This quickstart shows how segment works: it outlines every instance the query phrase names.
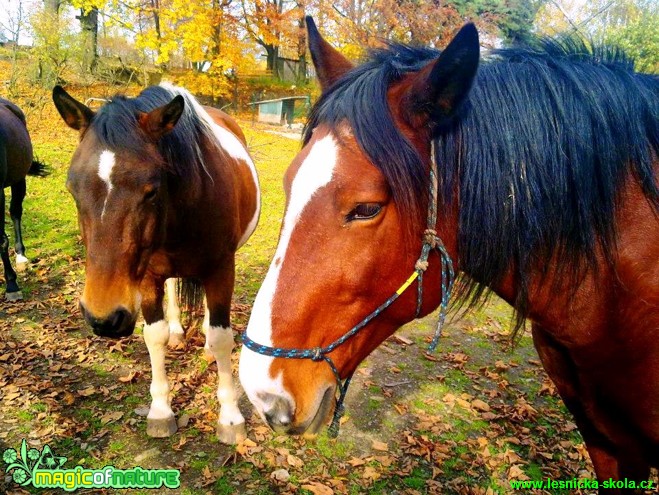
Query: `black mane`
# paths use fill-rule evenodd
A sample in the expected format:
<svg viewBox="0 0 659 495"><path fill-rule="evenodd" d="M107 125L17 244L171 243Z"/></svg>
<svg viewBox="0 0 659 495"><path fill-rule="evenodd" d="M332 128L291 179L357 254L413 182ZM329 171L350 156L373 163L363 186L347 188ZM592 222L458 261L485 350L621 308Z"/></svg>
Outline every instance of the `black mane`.
<svg viewBox="0 0 659 495"><path fill-rule="evenodd" d="M137 155L143 154L148 137L140 130L137 119L138 112L148 112L169 103L177 94L183 94L185 101L184 111L173 130L158 141L158 148L166 166L175 175L197 181L205 171L203 155L203 139L215 140L209 127L196 112L191 102L192 96L184 90L177 90L159 86L151 86L142 91L137 97L131 98L121 95L116 95L100 109L93 119L90 127L95 133L102 145L113 151L122 151Z"/></svg>
<svg viewBox="0 0 659 495"><path fill-rule="evenodd" d="M615 49L591 47L575 39L539 42L536 48L500 49L481 64L473 89L454 120L437 131L435 142L441 192L439 208L450 205L452 191L459 190L460 211L458 239L461 269L471 277L463 287L461 301L476 302L488 287L497 286L512 266L519 289L517 304L518 324L522 323L527 311L529 276L533 268L548 267L550 258L557 261L559 269L578 280L588 268L595 268L598 249L611 261L616 245L615 212L620 192L631 175L638 179L650 203L659 211L659 193L652 162L659 154L659 77L633 73L633 62ZM385 176L402 217L422 221L427 187L427 159L422 159L394 125L386 98L388 87L407 73L417 71L440 54L435 50L397 45L373 52L369 61L349 72L326 92L313 107L304 137L305 144L316 126L323 123L335 128L347 121L364 152Z"/></svg>

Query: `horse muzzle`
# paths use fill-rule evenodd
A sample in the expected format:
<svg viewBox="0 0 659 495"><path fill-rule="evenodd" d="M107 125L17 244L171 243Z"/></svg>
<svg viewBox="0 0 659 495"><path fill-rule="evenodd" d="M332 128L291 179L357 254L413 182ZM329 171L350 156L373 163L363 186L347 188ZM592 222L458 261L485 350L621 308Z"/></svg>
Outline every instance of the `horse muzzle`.
<svg viewBox="0 0 659 495"><path fill-rule="evenodd" d="M127 309L120 307L113 311L105 317L100 318L96 317L85 307L84 303L80 302L80 309L83 316L86 321L91 327L94 333L99 336L103 337L116 339L129 336L133 333L135 327L136 319Z"/></svg>
<svg viewBox="0 0 659 495"><path fill-rule="evenodd" d="M279 434L298 435L316 435L326 424L335 402L334 397L334 387L328 387L325 391L315 412L311 417L299 423L295 421L295 413L289 401L283 397L267 394L262 395L261 398L263 405L263 416L272 430Z"/></svg>

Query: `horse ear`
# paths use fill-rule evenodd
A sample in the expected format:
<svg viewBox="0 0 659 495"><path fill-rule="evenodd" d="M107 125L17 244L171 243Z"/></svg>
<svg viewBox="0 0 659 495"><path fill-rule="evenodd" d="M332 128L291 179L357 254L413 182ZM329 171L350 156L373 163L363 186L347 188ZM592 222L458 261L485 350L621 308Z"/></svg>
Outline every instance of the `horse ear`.
<svg viewBox="0 0 659 495"><path fill-rule="evenodd" d="M83 131L88 127L95 114L92 110L69 95L61 86L57 85L53 89L52 95L54 103L60 115L68 126L76 130Z"/></svg>
<svg viewBox="0 0 659 495"><path fill-rule="evenodd" d="M182 95L176 95L170 102L147 113L140 112L138 116L139 124L146 134L154 140L158 140L163 136L172 131L184 111L185 101Z"/></svg>
<svg viewBox="0 0 659 495"><path fill-rule="evenodd" d="M325 91L337 80L348 71L353 68L353 64L349 61L326 41L321 36L311 16L306 16L305 19L308 37L308 44L312 59L318 79L321 85L321 89Z"/></svg>
<svg viewBox="0 0 659 495"><path fill-rule="evenodd" d="M473 23L468 23L457 34L436 60L429 64L417 73L407 93L406 103L408 107L406 113L411 125L416 126L424 125L430 120L436 123L445 122L454 115L469 93L478 68L480 50L478 33Z"/></svg>

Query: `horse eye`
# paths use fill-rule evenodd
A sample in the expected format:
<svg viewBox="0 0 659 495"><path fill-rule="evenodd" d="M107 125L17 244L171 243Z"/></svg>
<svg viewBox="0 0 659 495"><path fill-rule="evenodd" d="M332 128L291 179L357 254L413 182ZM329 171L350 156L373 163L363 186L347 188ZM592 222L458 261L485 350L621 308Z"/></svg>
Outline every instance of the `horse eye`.
<svg viewBox="0 0 659 495"><path fill-rule="evenodd" d="M153 201L156 197L158 192L158 188L154 188L147 191L144 196L144 200L147 201Z"/></svg>
<svg viewBox="0 0 659 495"><path fill-rule="evenodd" d="M356 220L365 220L373 218L379 214L382 208L381 204L373 203L360 203L352 210L346 215L346 219L348 222Z"/></svg>

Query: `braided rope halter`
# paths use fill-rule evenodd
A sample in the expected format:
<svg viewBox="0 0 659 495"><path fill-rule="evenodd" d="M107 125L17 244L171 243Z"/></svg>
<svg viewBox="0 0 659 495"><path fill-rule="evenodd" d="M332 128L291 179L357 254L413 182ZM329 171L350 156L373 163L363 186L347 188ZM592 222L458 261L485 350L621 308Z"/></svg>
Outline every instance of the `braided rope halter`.
<svg viewBox="0 0 659 495"><path fill-rule="evenodd" d="M358 333L393 303L397 299L417 280L417 301L415 319L420 316L423 298L423 276L429 265L428 257L431 251L438 250L441 262L441 286L442 292L439 317L433 338L429 346L429 351L434 351L439 340L455 278L453 263L443 243L437 234L436 230L438 191L437 168L434 145L431 139L431 158L428 213L427 218L427 227L423 234L423 245L413 273L388 299L362 320L339 338L327 346L304 349L272 347L260 344L249 338L245 332L242 337L243 345L256 353L277 358L298 359L310 359L316 362L324 361L328 363L336 379L339 396L336 401L333 419L328 429L328 434L332 439L338 435L341 418L345 413L344 400L352 377L352 373L343 381L329 354Z"/></svg>

